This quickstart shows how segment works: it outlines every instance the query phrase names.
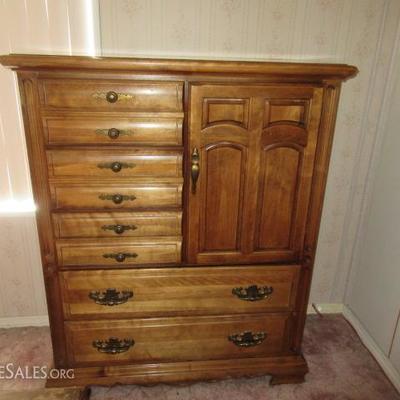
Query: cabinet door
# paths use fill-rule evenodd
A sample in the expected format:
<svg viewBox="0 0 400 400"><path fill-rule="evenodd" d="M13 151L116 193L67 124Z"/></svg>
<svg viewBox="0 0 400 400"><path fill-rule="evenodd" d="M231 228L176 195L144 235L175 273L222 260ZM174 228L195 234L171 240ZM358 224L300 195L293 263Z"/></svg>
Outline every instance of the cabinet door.
<svg viewBox="0 0 400 400"><path fill-rule="evenodd" d="M310 87L193 85L190 93L188 174L191 178L189 194L187 255L189 262L198 263L293 261L297 259L301 251L308 207L321 106L321 90Z"/></svg>

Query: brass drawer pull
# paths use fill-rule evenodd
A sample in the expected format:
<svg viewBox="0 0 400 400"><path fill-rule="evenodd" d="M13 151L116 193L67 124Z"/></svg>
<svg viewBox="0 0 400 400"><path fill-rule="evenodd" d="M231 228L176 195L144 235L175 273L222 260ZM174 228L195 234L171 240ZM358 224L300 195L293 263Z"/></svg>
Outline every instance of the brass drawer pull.
<svg viewBox="0 0 400 400"><path fill-rule="evenodd" d="M117 234L121 234L125 232L127 230L136 230L137 228L137 226L133 225L125 225L117 224L115 225L104 225L102 226L102 230L111 230L115 232Z"/></svg>
<svg viewBox="0 0 400 400"><path fill-rule="evenodd" d="M196 192L197 181L200 173L200 168L199 161L200 163L199 157L199 153L198 148L194 147L191 157L191 169L192 189L192 193L195 194Z"/></svg>
<svg viewBox="0 0 400 400"><path fill-rule="evenodd" d="M110 91L106 92L97 92L92 94L92 98L100 100L105 100L109 103L115 103L120 100L121 101L129 101L134 100L134 96L128 93L118 93L114 91Z"/></svg>
<svg viewBox="0 0 400 400"><path fill-rule="evenodd" d="M132 163L131 163L111 162L113 163L100 163L96 166L100 169L110 169L114 172L116 173L120 172L123 168L133 168L137 165Z"/></svg>
<svg viewBox="0 0 400 400"><path fill-rule="evenodd" d="M113 91L110 91L106 93L106 100L110 103L114 103L118 101L118 95L117 93Z"/></svg>
<svg viewBox="0 0 400 400"><path fill-rule="evenodd" d="M119 339L111 336L108 340L96 340L92 342L93 347L97 349L101 353L113 354L117 354L122 353L128 351L132 347L133 347L135 343L133 339Z"/></svg>
<svg viewBox="0 0 400 400"><path fill-rule="evenodd" d="M108 306L120 305L121 304L126 303L129 299L133 297L133 291L122 291L120 292L112 288L110 288L105 291L106 292L92 291L89 294L89 298L93 300L97 304Z"/></svg>
<svg viewBox="0 0 400 400"><path fill-rule="evenodd" d="M105 258L110 258L114 259L118 262L124 262L126 258L134 258L138 257L138 254L136 253L107 253L102 256Z"/></svg>
<svg viewBox="0 0 400 400"><path fill-rule="evenodd" d="M99 194L99 199L104 200L111 200L116 204L120 204L124 201L134 201L136 198L136 196L132 195L112 194L101 194L100 196Z"/></svg>
<svg viewBox="0 0 400 400"><path fill-rule="evenodd" d="M239 299L247 301L258 301L270 297L273 292L273 287L266 287L268 286L261 287L256 286L258 285L253 285L246 288L241 287L233 288L232 290L232 294L238 297Z"/></svg>
<svg viewBox="0 0 400 400"><path fill-rule="evenodd" d="M98 129L95 131L97 134L106 135L111 139L116 139L120 136L126 136L133 135L134 133L134 131L130 129L122 130L120 130L116 128L111 128L107 129Z"/></svg>
<svg viewBox="0 0 400 400"><path fill-rule="evenodd" d="M247 331L245 332L228 336L228 340L234 343L236 346L241 347L250 347L255 346L260 344L264 341L267 336L265 332L252 333L251 331Z"/></svg>

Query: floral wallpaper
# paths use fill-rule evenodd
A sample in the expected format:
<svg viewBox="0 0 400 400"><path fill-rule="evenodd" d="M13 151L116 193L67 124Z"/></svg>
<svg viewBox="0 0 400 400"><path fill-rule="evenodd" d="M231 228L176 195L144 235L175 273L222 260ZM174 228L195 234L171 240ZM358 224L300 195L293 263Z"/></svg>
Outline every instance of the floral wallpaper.
<svg viewBox="0 0 400 400"><path fill-rule="evenodd" d="M395 43L399 40L400 2L396 0L99 0L102 51L104 55L139 55L165 57L231 58L349 63L358 66L360 72L358 76L343 85L326 195L311 296L311 301L318 303L342 303L352 263L357 255L356 243L365 213L375 153L387 112L386 103L393 79L392 59ZM0 316L35 315L45 312L44 290L41 282L37 243L33 218L27 217L16 222L0 220L0 237L8 239L0 241L1 276L0 285Z"/></svg>
<svg viewBox="0 0 400 400"><path fill-rule="evenodd" d="M345 83L343 87L326 195L311 296L311 301L319 303L342 303L354 253L354 245L364 210L368 179L376 142L379 138L386 110L382 108L390 86L391 57L398 34L398 27L400 19L400 2L395 0L149 0L100 0L102 46L104 55L135 55L260 59L271 60L275 59L326 62L348 63L358 66L360 72L357 78Z"/></svg>
<svg viewBox="0 0 400 400"><path fill-rule="evenodd" d="M0 216L0 289L0 316L6 317L27 316L45 315L47 312L42 273L40 262L40 252L38 244L38 238L35 220L34 216L29 214Z"/></svg>

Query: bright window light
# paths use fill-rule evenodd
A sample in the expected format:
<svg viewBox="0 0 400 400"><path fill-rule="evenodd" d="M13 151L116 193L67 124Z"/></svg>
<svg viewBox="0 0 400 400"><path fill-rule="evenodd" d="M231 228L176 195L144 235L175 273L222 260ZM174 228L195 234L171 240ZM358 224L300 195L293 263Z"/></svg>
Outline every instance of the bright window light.
<svg viewBox="0 0 400 400"><path fill-rule="evenodd" d="M93 5L93 0L87 0L83 1L86 24L86 34L87 48L86 50L89 56L96 56L96 42L95 23L94 19L95 15L95 11Z"/></svg>
<svg viewBox="0 0 400 400"><path fill-rule="evenodd" d="M29 199L25 200L10 200L0 201L0 214L6 214L27 213L31 213L36 211L36 206L32 199Z"/></svg>

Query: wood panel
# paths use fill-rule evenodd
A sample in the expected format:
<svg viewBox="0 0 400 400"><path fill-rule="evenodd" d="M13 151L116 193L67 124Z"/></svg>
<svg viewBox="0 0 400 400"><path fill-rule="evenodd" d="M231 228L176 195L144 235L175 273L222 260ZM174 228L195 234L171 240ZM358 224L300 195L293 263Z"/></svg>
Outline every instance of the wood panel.
<svg viewBox="0 0 400 400"><path fill-rule="evenodd" d="M280 87L273 85L245 86L193 85L191 92L190 137L190 151L200 149L199 167L200 171L196 191L189 190L188 259L194 263L271 262L299 261L304 236L321 107L322 90L305 86L290 86ZM219 106L210 118L212 107Z"/></svg>
<svg viewBox="0 0 400 400"><path fill-rule="evenodd" d="M81 144L96 145L121 145L132 144L154 146L180 146L182 143L182 117L177 116L163 117L154 114L142 117L133 117L128 118L126 114L122 115L108 116L104 114L99 115L95 118L90 114L82 116L78 116L75 114L66 113L64 114L52 114L43 118L43 124L45 137L48 144L55 145L63 145L68 144L77 145ZM110 130L117 130L118 134L113 136L110 134Z"/></svg>
<svg viewBox="0 0 400 400"><path fill-rule="evenodd" d="M132 237L155 236L176 236L181 235L181 230L182 212L176 211L151 211L149 212L135 212L83 213L53 213L54 232L57 238L69 238L110 237Z"/></svg>
<svg viewBox="0 0 400 400"><path fill-rule="evenodd" d="M1 65L17 68L34 68L58 70L72 70L76 69L98 71L146 71L153 74L157 73L182 74L202 73L221 74L251 74L260 75L263 79L274 78L280 81L292 78L298 81L313 81L320 82L325 79L345 80L357 74L358 70L355 66L334 63L330 64L325 63L263 62L207 60L193 60L138 58L109 57L57 56L33 54L13 54L0 57Z"/></svg>
<svg viewBox="0 0 400 400"><path fill-rule="evenodd" d="M42 265L42 269L46 291L46 297L50 323L51 327L51 335L55 368L63 368L67 365L65 335L63 327L63 318L61 294L59 276L56 272L56 256L50 210L50 200L48 195L49 189L44 145L41 133L41 128L40 119L38 114L39 104L37 82L35 74L29 73L23 73L18 75L18 80L20 91L21 101L24 106L22 109L27 143L30 169L32 180L32 187L35 199L39 206L36 214Z"/></svg>
<svg viewBox="0 0 400 400"><path fill-rule="evenodd" d="M53 207L57 209L67 209L71 208L78 209L89 209L93 208L100 209L124 209L133 208L138 209L162 207L171 208L181 207L181 198L182 184L158 184L150 183L148 184L114 185L93 186L87 185L75 185L51 184L51 190ZM112 197L116 195L120 195L124 197L121 203L115 203Z"/></svg>
<svg viewBox="0 0 400 400"><path fill-rule="evenodd" d="M176 82L164 82L160 83L148 82L133 82L105 80L88 80L68 79L60 81L56 80L44 79L40 81L40 99L43 106L50 108L68 108L91 109L98 109L110 111L121 110L167 112L176 112L182 110L182 95L183 87L182 83ZM110 98L110 93L115 96Z"/></svg>
<svg viewBox="0 0 400 400"><path fill-rule="evenodd" d="M273 315L247 316L189 317L181 318L159 318L112 321L112 329L108 321L78 322L65 322L69 359L72 366L89 365L115 364L150 361L154 362L174 360L178 361L191 360L209 360L260 356L281 354L286 350L288 317L286 315L272 314ZM134 344L128 351L118 354L107 354L99 352L93 347L93 341L100 340L107 340L111 337L134 340ZM251 347L239 347L227 338L231 335L244 332L251 331L255 333L266 333L266 338L259 345Z"/></svg>
<svg viewBox="0 0 400 400"><path fill-rule="evenodd" d="M260 175L260 198L259 200L257 242L256 249L286 249L290 248L291 242L291 235L298 181L298 175L301 158L298 149L287 147L273 147L264 150L264 159L260 169L265 173Z"/></svg>
<svg viewBox="0 0 400 400"><path fill-rule="evenodd" d="M131 149L127 150L108 149L106 150L48 150L47 153L48 168L50 177L74 177L97 178L107 178L114 179L118 178L153 177L172 177L177 178L182 176L182 155L180 151L144 150Z"/></svg>
<svg viewBox="0 0 400 400"><path fill-rule="evenodd" d="M107 365L107 373L104 375L104 366L92 367L82 367L74 368L74 379L52 378L47 381L47 387L83 387L89 385L113 385L117 382L120 384L152 385L161 383L170 384L184 383L184 384L225 379L228 374L230 379L243 377L266 375L272 375L270 384L285 383L302 383L304 375L309 371L303 355L292 354L288 355L257 357L248 357L217 360L198 361L133 363L126 365Z"/></svg>
<svg viewBox="0 0 400 400"><path fill-rule="evenodd" d="M230 144L220 144L204 149L201 156L203 172L206 176L203 183L206 188L202 202L202 216L200 217L204 225L201 235L201 251L232 251L239 250L240 242L240 225L244 181L243 183L243 171L246 167L246 155L244 149Z"/></svg>
<svg viewBox="0 0 400 400"><path fill-rule="evenodd" d="M271 251L279 250L287 252L286 260L296 260L302 253L311 189L311 179L313 172L321 111L322 93L321 89L314 89L313 93L305 93L301 96L294 98L287 94L286 90L282 90L282 99L264 97L263 116L263 125L261 133L259 151L260 155L259 186L256 211L256 219L254 252L267 256Z"/></svg>
<svg viewBox="0 0 400 400"><path fill-rule="evenodd" d="M62 273L64 308L67 319L86 319L125 318L182 315L245 314L265 312L288 311L293 309L300 266L290 266L274 267L268 266L250 267L234 267L230 266L215 268L179 268L108 271L104 270L88 271L68 271ZM110 288L114 288L119 291L131 291L134 295L125 303L112 306L97 304L88 296L93 290L103 293ZM259 288L272 288L272 293L265 298L253 301L249 301L241 299L231 291L236 288L248 288L255 285Z"/></svg>
<svg viewBox="0 0 400 400"><path fill-rule="evenodd" d="M102 240L79 239L59 240L56 243L58 263L61 266L104 266L123 267L127 265L166 264L181 263L181 237L151 237L147 238L124 239L122 238ZM123 260L118 260L118 255L123 255Z"/></svg>

